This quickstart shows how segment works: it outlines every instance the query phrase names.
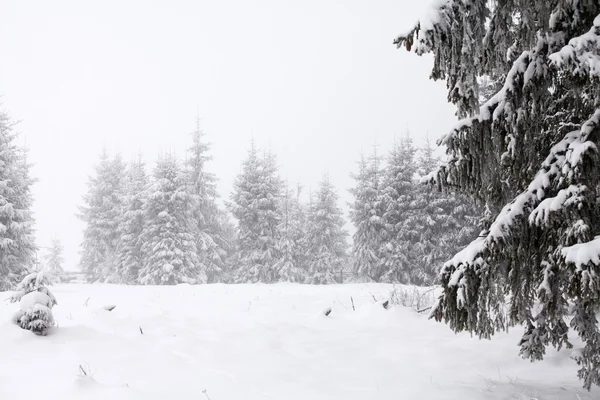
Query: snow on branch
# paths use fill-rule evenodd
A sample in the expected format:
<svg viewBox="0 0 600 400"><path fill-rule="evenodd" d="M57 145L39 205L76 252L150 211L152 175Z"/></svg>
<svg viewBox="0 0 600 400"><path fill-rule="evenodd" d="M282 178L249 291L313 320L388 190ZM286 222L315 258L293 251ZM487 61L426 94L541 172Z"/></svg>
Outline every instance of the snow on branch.
<svg viewBox="0 0 600 400"><path fill-rule="evenodd" d="M403 44L408 51L410 51L414 42L416 42L415 51L419 56L432 50L432 44L430 34L434 29L436 25L443 23L444 20L448 20L447 16L451 11L454 0L435 0L431 5L425 17L420 19L414 27L403 33L399 34L394 43L399 49Z"/></svg>
<svg viewBox="0 0 600 400"><path fill-rule="evenodd" d="M559 191L556 196L544 199L531 213L529 216L529 224L539 226L548 224L549 220L551 214L567 207L581 203L583 201L584 194L589 189L583 185L570 185L570 186Z"/></svg>
<svg viewBox="0 0 600 400"><path fill-rule="evenodd" d="M594 25L589 31L582 35L571 39L567 45L557 52L550 55L549 57L554 66L567 69L575 75L588 76L591 78L600 78L600 14L594 19Z"/></svg>
<svg viewBox="0 0 600 400"><path fill-rule="evenodd" d="M574 264L579 269L588 264L600 265L600 236L597 236L589 242L576 244L572 246L563 248L561 251L564 258L567 263Z"/></svg>
<svg viewBox="0 0 600 400"><path fill-rule="evenodd" d="M443 266L443 271L451 271L454 267L448 286L462 286L461 282L467 268L471 266L479 266L483 265L485 253L490 253L495 244L502 244L511 233L512 228L519 218L529 213L528 218L530 222L536 222L551 211L556 211L559 206L565 206L568 198L581 193L583 186L569 187L547 202L543 202L546 192L566 177L572 178L573 170L578 166L582 159L582 155L588 151L596 151L596 146L587 139L595 128L600 125L600 109L598 109L588 121L577 131L570 132L560 142L553 146L542 166L530 184L527 190L520 194L502 209L484 237L479 237ZM459 295L459 305L461 300Z"/></svg>
<svg viewBox="0 0 600 400"><path fill-rule="evenodd" d="M575 266L576 270L581 276L582 287L595 297L600 293L600 276L599 272L600 260L600 236L596 236L594 239L588 242L576 244L572 246L563 248L561 252L567 264L571 264Z"/></svg>
<svg viewBox="0 0 600 400"><path fill-rule="evenodd" d="M491 120L494 121L501 116L506 107L508 95L514 93L517 83L524 77L530 63L530 51L523 51L522 53L514 63L507 75L503 86L499 91L480 107L479 114L473 117L466 118L458 121L449 133L442 136L437 142L438 145L450 145L452 140L467 128L471 128L475 121L482 122Z"/></svg>

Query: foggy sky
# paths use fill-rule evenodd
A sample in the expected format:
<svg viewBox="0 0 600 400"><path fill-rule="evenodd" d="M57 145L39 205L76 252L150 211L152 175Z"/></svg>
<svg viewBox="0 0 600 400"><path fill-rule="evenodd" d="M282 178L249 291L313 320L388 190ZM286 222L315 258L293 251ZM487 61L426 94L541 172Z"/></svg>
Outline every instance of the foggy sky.
<svg viewBox="0 0 600 400"><path fill-rule="evenodd" d="M83 225L75 216L90 175L103 147L121 153L127 162L140 151L150 166L160 151L171 150L183 155L199 113L203 127L213 145L210 169L220 178L218 190L227 199L252 137L263 148L269 147L278 157L283 177L294 182L300 180L308 191L326 171L338 189L344 208L351 197L348 193L361 149L368 151L375 142L384 153L394 138L409 128L418 146L427 132L433 140L445 133L455 120L453 107L447 104L444 83L428 81L432 59L397 50L391 41L419 18L430 2L409 0L349 1L310 0L291 2L278 0L178 1L88 1L2 0L0 4L0 93L3 106L13 118L21 121L17 128L29 148L33 175L38 181L33 190L38 244L46 247L55 236L65 244L66 269L77 268Z"/></svg>

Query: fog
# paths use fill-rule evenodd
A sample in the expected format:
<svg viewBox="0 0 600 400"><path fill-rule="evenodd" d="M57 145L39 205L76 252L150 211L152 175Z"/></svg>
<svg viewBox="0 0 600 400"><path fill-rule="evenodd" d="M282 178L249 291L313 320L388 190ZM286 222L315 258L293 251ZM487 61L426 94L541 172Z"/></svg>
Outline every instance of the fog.
<svg viewBox="0 0 600 400"><path fill-rule="evenodd" d="M272 0L247 1L107 1L101 2L8 0L0 3L0 91L3 107L18 121L23 142L28 147L33 176L38 180L33 189L38 245L46 247L54 236L65 245L66 269L76 269L83 225L75 216L86 189L86 182L104 146L112 154L119 151L126 161L141 152L150 165L160 151L173 151L183 156L198 115L213 147L210 168L219 178L219 191L226 200L252 137L259 147L270 148L279 158L282 176L310 188L326 171L335 184L344 203L350 201L351 173L362 149L369 151L374 143L384 153L396 136L409 129L418 146L427 133L433 140L445 132L454 119L454 108L446 103L445 83L428 81L431 58L421 58L395 48L391 41L423 13L429 2L399 1L307 1L291 3Z"/></svg>

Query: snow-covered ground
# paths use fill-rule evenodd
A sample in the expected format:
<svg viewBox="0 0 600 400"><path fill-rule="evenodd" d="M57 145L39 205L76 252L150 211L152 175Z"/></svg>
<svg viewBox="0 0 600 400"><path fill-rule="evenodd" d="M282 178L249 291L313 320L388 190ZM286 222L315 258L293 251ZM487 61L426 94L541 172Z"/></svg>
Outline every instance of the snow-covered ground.
<svg viewBox="0 0 600 400"><path fill-rule="evenodd" d="M431 321L408 308L396 307L386 311L381 305L391 289L389 285L365 284L319 286L279 284L275 285L216 285L161 287L133 287L106 285L60 285L52 289L59 303L53 310L58 326L48 337L38 337L12 324L9 319L17 304L0 303L0 399L181 399L240 400L263 399L341 399L345 400L398 399L591 399L600 397L600 390L584 391L576 377L576 366L567 352L549 351L545 361L533 364L518 357L519 330L499 335L492 341L480 341L465 334L454 335L446 326ZM328 318L322 314L329 306L333 310ZM117 305L111 313L103 308L108 305ZM352 311L350 296L357 307Z"/></svg>

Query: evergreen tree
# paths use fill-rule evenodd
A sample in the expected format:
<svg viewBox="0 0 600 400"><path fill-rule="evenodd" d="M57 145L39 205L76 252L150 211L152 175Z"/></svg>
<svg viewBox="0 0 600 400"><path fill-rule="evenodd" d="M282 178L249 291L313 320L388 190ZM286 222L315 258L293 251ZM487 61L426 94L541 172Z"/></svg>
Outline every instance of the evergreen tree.
<svg viewBox="0 0 600 400"><path fill-rule="evenodd" d="M51 309L57 303L56 299L47 287L52 284L44 272L38 272L27 275L22 281L17 288L17 292L10 297L11 302L20 302L20 308L13 317L13 321L23 329L31 330L35 335L45 336L50 328L55 325Z"/></svg>
<svg viewBox="0 0 600 400"><path fill-rule="evenodd" d="M29 165L27 161L26 152L14 143L18 136L13 128L15 124L6 112L0 110L0 291L9 290L24 276L32 265L36 248L33 235L33 224L31 186L34 182L29 175Z"/></svg>
<svg viewBox="0 0 600 400"><path fill-rule="evenodd" d="M433 156L434 150L432 146L428 134L425 139L425 144L420 150L420 155L418 160L418 164L417 173L422 177L429 175L433 171L435 171L441 161Z"/></svg>
<svg viewBox="0 0 600 400"><path fill-rule="evenodd" d="M280 235L277 247L279 258L274 267L279 281L302 283L306 281L307 276L306 263L306 233L304 227L306 217L300 200L301 186L297 186L295 193L288 187L286 182L281 208L282 212L282 217L279 229Z"/></svg>
<svg viewBox="0 0 600 400"><path fill-rule="evenodd" d="M243 163L242 170L234 182L234 190L231 196L232 201L229 206L238 223L238 243L239 247L235 262L237 266L235 279L239 282L263 282L268 283L276 281L277 277L275 266L277 259L277 245L279 238L279 224L281 219L280 202L282 183L277 175L278 169L274 155L267 153L260 157L253 143L247 157Z"/></svg>
<svg viewBox="0 0 600 400"><path fill-rule="evenodd" d="M216 201L218 197L216 186L216 176L206 170L206 163L212 159L208 154L211 145L204 140L205 134L200 128L200 122L198 118L196 128L192 135L193 144L188 150L188 159L186 163L192 206L193 217L196 229L196 244L203 267L207 272L207 278L209 282L216 281L223 265L229 244L223 232L222 220L220 218L220 212Z"/></svg>
<svg viewBox="0 0 600 400"><path fill-rule="evenodd" d="M409 254L414 250L410 246L418 241L419 227L415 225L419 205L417 201L419 193L416 187L414 178L417 171L417 167L414 159L416 151L408 133L397 142L393 146L390 152L383 180L383 188L381 196L381 200L385 206L383 217L386 235L382 248L383 268L371 278L377 281L390 282L411 283L412 271L416 268Z"/></svg>
<svg viewBox="0 0 600 400"><path fill-rule="evenodd" d="M52 277L56 277L64 272L63 266L64 262L63 251L64 253L64 248L62 244L58 239L54 238L51 244L45 257L45 271Z"/></svg>
<svg viewBox="0 0 600 400"><path fill-rule="evenodd" d="M485 338L517 324L525 326L520 353L531 360L543 359L547 345L571 347L568 337L570 328L579 335L584 347L573 355L580 368L578 374L586 388L600 384L600 333L597 317L600 306L600 262L597 237L600 233L600 210L598 204L600 184L600 158L597 153L600 123L600 4L596 1L510 1L494 2L466 0L439 2L434 11L435 15L397 39L396 44L421 54L432 52L434 57L433 79L446 79L449 100L458 107L459 123L440 141L447 147L448 161L431 179L442 188L455 186L485 204L490 221L485 232L445 265L440 276L444 290L432 314L438 320L446 320L455 331L466 330ZM497 77L504 83L481 107L478 78L485 75ZM508 296L508 310L503 310Z"/></svg>
<svg viewBox="0 0 600 400"><path fill-rule="evenodd" d="M182 283L198 284L207 282L206 270L200 260L196 246L194 221L192 208L194 204L188 191L188 182L175 156L167 155L159 158L154 171L154 181L151 186L145 206L145 227L143 235L142 253L144 262L139 274L141 284L172 285Z"/></svg>
<svg viewBox="0 0 600 400"><path fill-rule="evenodd" d="M122 208L123 188L125 172L125 165L119 154L111 160L104 149L99 163L95 168L95 176L89 177L88 192L84 197L85 206L81 207L79 217L86 224L80 262L81 268L86 274L89 282L100 281L118 281L117 264L115 255L118 242L120 238L119 225Z"/></svg>
<svg viewBox="0 0 600 400"><path fill-rule="evenodd" d="M139 283L139 272L144 264L144 260L142 252L143 236L145 225L145 205L148 192L149 181L146 172L146 167L145 163L139 155L138 159L130 164L127 170L124 186L124 195L122 201L122 212L120 217L119 226L120 240L116 248L117 269L119 273L121 283L132 284Z"/></svg>
<svg viewBox="0 0 600 400"><path fill-rule="evenodd" d="M327 174L319 184L319 188L312 201L308 211L307 243L308 249L308 266L309 282L315 284L328 284L335 283L336 273L345 268L348 261L347 252L347 233L344 229L344 222L343 213L338 204L338 196Z"/></svg>
<svg viewBox="0 0 600 400"><path fill-rule="evenodd" d="M415 186L417 194L413 203L415 211L415 217L412 223L417 233L409 247L413 250L408 253L409 264L413 266L410 275L410 282L421 285L430 285L438 282L438 275L444 262L451 259L453 255L477 236L478 231L478 219L482 211L464 195L449 191L437 192L428 187L418 185ZM425 145L421 150L421 154L417 163L418 174L425 175L435 170L440 162L433 157L433 148L427 139Z"/></svg>
<svg viewBox="0 0 600 400"><path fill-rule="evenodd" d="M382 197L382 180L381 159L378 155L375 148L372 155L368 161L361 153L358 173L352 176L356 182L356 187L350 190L355 199L351 205L350 218L356 229L353 238L353 272L359 276L364 276L374 280L378 279L383 274L384 264L384 259L381 252L385 233L383 218L385 207Z"/></svg>

